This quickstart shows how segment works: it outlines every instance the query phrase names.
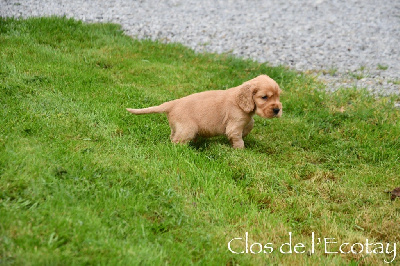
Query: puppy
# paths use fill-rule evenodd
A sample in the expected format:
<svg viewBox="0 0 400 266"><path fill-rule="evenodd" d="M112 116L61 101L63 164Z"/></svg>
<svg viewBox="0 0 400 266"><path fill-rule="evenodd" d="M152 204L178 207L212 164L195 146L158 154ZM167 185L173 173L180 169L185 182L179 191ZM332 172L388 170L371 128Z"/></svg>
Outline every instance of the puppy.
<svg viewBox="0 0 400 266"><path fill-rule="evenodd" d="M205 91L167 102L160 105L141 109L133 109L127 108L128 111L134 114L166 113L168 118L171 131L170 140L175 143L186 143L194 139L198 136L207 137L211 137L219 135L226 135L234 148L244 148L244 143L243 139L252 129L254 124L253 115L256 114L264 118L274 118L281 117L282 113L282 105L279 98L281 91L277 83L272 79L266 75L261 75L236 87L224 90Z"/></svg>

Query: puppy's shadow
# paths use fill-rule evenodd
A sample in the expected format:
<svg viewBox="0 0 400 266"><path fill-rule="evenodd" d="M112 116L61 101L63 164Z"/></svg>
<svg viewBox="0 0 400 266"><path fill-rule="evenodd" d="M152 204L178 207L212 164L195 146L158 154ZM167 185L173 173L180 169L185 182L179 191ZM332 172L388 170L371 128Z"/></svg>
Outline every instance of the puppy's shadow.
<svg viewBox="0 0 400 266"><path fill-rule="evenodd" d="M189 142L189 147L190 147L198 151L202 151L206 150L211 146L214 144L220 144L230 146L229 140L221 136L220 137L216 136L218 137L209 138L197 137L196 140L192 141Z"/></svg>
<svg viewBox="0 0 400 266"><path fill-rule="evenodd" d="M188 146L198 151L204 151L215 145L223 145L232 148L231 144L227 138L222 136L218 136L220 137L207 138L199 137L194 141L189 142ZM245 145L245 149L251 151L264 154L275 154L276 152L273 147L269 146L261 141L248 136L244 139Z"/></svg>
<svg viewBox="0 0 400 266"><path fill-rule="evenodd" d="M267 154L272 155L270 154L275 154L276 152L274 148L259 140L257 140L251 137L247 136L244 140L245 145L245 149L247 149L258 153Z"/></svg>

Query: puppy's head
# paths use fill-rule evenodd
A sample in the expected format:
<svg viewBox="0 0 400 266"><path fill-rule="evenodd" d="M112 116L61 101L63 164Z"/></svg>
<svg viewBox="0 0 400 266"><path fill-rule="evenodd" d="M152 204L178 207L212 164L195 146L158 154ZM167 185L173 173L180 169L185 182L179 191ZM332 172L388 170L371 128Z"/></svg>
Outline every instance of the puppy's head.
<svg viewBox="0 0 400 266"><path fill-rule="evenodd" d="M254 111L256 114L264 118L268 118L281 117L282 113L282 105L280 101L280 96L281 90L278 85L274 80L269 77L265 75L262 75L244 83L239 87L240 89L237 99L237 102L240 108L244 111L250 113Z"/></svg>

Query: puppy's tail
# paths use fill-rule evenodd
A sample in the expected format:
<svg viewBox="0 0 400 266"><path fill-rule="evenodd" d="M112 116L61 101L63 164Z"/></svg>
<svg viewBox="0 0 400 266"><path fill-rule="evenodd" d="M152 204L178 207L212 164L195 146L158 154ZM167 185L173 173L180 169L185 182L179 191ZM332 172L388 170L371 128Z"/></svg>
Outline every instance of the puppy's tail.
<svg viewBox="0 0 400 266"><path fill-rule="evenodd" d="M169 104L167 103L165 103L158 106L156 106L140 109L136 109L126 108L127 111L134 114L144 114L159 113L163 113L168 112L169 108Z"/></svg>

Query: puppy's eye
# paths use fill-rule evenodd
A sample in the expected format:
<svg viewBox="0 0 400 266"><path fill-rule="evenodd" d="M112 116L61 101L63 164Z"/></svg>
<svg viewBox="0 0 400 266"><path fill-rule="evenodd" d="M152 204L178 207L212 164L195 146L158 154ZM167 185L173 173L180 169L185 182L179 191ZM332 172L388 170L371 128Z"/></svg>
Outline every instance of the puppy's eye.
<svg viewBox="0 0 400 266"><path fill-rule="evenodd" d="M268 96L263 96L262 99L267 100L268 98Z"/></svg>

